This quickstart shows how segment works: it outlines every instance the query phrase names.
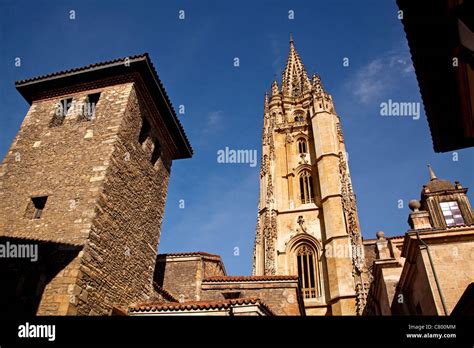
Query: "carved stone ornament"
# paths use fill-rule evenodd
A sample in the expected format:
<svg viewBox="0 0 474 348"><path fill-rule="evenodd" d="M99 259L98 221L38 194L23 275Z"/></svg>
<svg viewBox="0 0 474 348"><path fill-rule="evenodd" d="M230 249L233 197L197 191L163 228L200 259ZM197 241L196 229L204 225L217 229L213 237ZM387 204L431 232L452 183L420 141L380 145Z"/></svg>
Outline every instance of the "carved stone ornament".
<svg viewBox="0 0 474 348"><path fill-rule="evenodd" d="M305 225L305 221L303 216L298 216L297 223L298 223L300 227L300 231L304 233L307 233L307 229Z"/></svg>
<svg viewBox="0 0 474 348"><path fill-rule="evenodd" d="M363 252L362 240L359 228L357 213L355 196L353 192L346 159L343 153L339 151L339 170L341 183L342 203L343 208L346 219L347 227L351 242L353 271L352 272L355 280L356 300L356 310L359 315L363 313L366 303L369 284L367 271L365 268L365 262Z"/></svg>

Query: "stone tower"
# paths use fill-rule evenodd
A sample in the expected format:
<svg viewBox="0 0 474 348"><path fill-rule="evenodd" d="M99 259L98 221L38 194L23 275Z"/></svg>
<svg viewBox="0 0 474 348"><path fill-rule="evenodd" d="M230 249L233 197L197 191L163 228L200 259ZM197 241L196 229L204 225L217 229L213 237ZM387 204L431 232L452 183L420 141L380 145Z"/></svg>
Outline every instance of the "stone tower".
<svg viewBox="0 0 474 348"><path fill-rule="evenodd" d="M282 75L282 85L280 90L277 81L273 81L271 96L265 95L260 180L260 193L254 252L253 275L299 275L307 314L322 315L349 315L360 314L365 304L367 282L365 277L361 238L354 194L352 190L343 136L332 98L325 90L318 75L308 76L291 38L290 49L286 66Z"/></svg>
<svg viewBox="0 0 474 348"><path fill-rule="evenodd" d="M1 299L9 302L1 305L9 313L26 313L42 315L109 315L114 308L125 309L131 302L147 300L153 293L153 276L172 160L191 157L192 150L160 80L147 54L82 67L17 82L16 87L31 106L3 162L0 174L0 238L3 246L38 245L38 261L11 258L1 260L0 272L2 277Z"/></svg>

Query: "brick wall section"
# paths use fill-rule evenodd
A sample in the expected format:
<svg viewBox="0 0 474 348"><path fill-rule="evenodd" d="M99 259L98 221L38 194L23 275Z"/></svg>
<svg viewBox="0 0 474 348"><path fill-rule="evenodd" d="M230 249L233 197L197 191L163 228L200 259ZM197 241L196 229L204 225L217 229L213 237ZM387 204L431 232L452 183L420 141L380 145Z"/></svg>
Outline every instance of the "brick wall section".
<svg viewBox="0 0 474 348"><path fill-rule="evenodd" d="M223 293L228 292L240 292L240 298L246 298L251 297L260 299L277 315L293 315L297 316L302 315L300 309L300 305L298 301L298 285L297 281L258 281L226 282L208 282L204 281L202 285L201 300L205 301L218 300L224 299Z"/></svg>
<svg viewBox="0 0 474 348"><path fill-rule="evenodd" d="M206 281L206 277L225 276L225 272L220 256L190 255L165 255L158 255L154 281L182 301L221 301L225 299L223 293L232 292L240 292L240 298L260 298L276 315L301 315L298 299L298 284L296 280L250 281L212 282Z"/></svg>
<svg viewBox="0 0 474 348"><path fill-rule="evenodd" d="M225 275L225 271L223 267L222 262L219 256L207 256L197 255L183 256L175 257L177 256L158 255L155 273L155 281L166 290L182 301L199 301L201 298L201 282L205 277L216 276L221 276Z"/></svg>

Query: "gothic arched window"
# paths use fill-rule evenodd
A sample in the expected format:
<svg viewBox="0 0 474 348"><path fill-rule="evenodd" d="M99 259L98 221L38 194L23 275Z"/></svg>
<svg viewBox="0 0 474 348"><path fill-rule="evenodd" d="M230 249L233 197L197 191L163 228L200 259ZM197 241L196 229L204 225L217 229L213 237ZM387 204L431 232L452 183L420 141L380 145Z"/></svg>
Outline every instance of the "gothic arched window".
<svg viewBox="0 0 474 348"><path fill-rule="evenodd" d="M310 247L306 244L301 244L296 250L296 258L298 274L301 284L301 288L304 299L315 298L320 296L318 283L319 284L318 266L317 265L318 258L313 248Z"/></svg>
<svg viewBox="0 0 474 348"><path fill-rule="evenodd" d="M300 176L299 180L300 184L300 193L301 203L303 204L310 203L314 202L314 193L312 179L311 175L308 171L304 171Z"/></svg>
<svg viewBox="0 0 474 348"><path fill-rule="evenodd" d="M298 150L299 154L303 154L307 153L307 143L305 139L303 138L299 138L297 142L298 146Z"/></svg>
<svg viewBox="0 0 474 348"><path fill-rule="evenodd" d="M304 116L301 114L296 114L294 118L294 121L297 122L303 122L304 120Z"/></svg>

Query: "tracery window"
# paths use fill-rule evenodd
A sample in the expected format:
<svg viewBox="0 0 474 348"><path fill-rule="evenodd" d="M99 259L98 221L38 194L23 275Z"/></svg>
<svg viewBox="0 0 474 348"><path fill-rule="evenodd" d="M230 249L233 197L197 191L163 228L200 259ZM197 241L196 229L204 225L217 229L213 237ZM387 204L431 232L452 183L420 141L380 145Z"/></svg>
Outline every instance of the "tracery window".
<svg viewBox="0 0 474 348"><path fill-rule="evenodd" d="M305 139L303 138L299 138L297 142L298 146L298 150L299 154L303 154L307 153L307 144Z"/></svg>
<svg viewBox="0 0 474 348"><path fill-rule="evenodd" d="M319 297L318 278L317 269L317 257L313 249L306 244L303 244L297 248L296 252L298 275L301 282L301 288L304 299L314 298Z"/></svg>
<svg viewBox="0 0 474 348"><path fill-rule="evenodd" d="M297 122L303 122L304 120L304 116L301 114L296 114L294 118L294 121Z"/></svg>
<svg viewBox="0 0 474 348"><path fill-rule="evenodd" d="M314 202L314 192L313 188L312 177L309 171L304 171L300 176L299 180L300 184L300 195L301 203L303 204L310 203Z"/></svg>

